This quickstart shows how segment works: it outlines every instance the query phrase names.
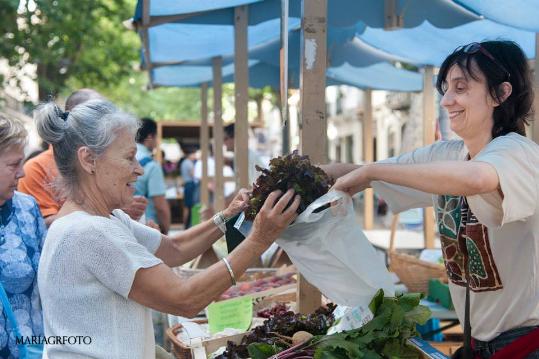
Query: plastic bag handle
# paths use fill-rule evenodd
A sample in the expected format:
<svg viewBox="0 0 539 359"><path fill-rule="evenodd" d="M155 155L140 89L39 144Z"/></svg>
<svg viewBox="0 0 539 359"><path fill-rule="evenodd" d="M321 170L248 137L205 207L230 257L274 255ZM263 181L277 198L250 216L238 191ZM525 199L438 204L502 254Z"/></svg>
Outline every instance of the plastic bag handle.
<svg viewBox="0 0 539 359"><path fill-rule="evenodd" d="M310 222L315 221L322 217L323 213L322 212L313 214L314 211L326 205L345 198L349 197L346 193L339 191L333 190L320 197L308 206L299 216L296 222Z"/></svg>

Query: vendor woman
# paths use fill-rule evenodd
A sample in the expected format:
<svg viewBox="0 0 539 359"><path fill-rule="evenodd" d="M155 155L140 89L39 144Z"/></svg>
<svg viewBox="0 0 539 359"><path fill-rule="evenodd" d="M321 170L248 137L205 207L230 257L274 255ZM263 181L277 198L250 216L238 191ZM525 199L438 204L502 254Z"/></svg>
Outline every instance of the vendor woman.
<svg viewBox="0 0 539 359"><path fill-rule="evenodd" d="M525 127L532 106L533 96L530 73L524 53L515 43L508 41L486 41L460 47L447 57L441 66L437 82L437 89L443 96L441 103L448 114L451 128L462 140L442 141L385 161L359 167L347 164L326 166L327 173L338 178L334 187L351 195L371 187L385 199L394 213L411 208L431 206L433 200L453 302L461 324L465 321L466 284L470 289L470 320L475 354L482 358L488 358L510 344L512 350L520 345L516 340L528 335L527 340L538 334L539 311L539 146L525 136ZM535 341L535 347L530 350L527 358L539 358L539 341Z"/></svg>

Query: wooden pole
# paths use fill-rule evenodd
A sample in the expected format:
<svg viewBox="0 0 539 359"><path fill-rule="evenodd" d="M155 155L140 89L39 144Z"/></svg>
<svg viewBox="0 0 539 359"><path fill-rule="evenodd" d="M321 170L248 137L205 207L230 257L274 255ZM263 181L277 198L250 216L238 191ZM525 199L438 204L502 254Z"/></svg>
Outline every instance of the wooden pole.
<svg viewBox="0 0 539 359"><path fill-rule="evenodd" d="M426 145L432 144L435 140L435 107L434 86L433 82L434 74L434 70L433 66L426 66L424 70L423 95L423 144ZM423 220L424 228L424 244L425 248L434 248L434 237L435 233L434 226L434 214L432 206L424 209L424 216Z"/></svg>
<svg viewBox="0 0 539 359"><path fill-rule="evenodd" d="M201 115L200 138L201 147L202 175L200 188L201 198L201 202L204 208L209 208L210 204L209 202L208 175L208 163L209 141L208 111L207 97L208 97L208 83L203 83L201 87Z"/></svg>
<svg viewBox="0 0 539 359"><path fill-rule="evenodd" d="M223 133L222 110L222 57L215 57L212 59L213 69L213 74L214 118L213 135L215 147L214 149L215 161L215 210L220 211L225 208L224 187L223 166L224 168L223 145Z"/></svg>
<svg viewBox="0 0 539 359"><path fill-rule="evenodd" d="M374 161L373 146L373 117L372 94L372 90L364 90L364 105L363 128L363 143L364 163L371 163ZM364 228L368 230L373 228L373 218L374 196L373 189L369 188L364 191Z"/></svg>
<svg viewBox="0 0 539 359"><path fill-rule="evenodd" d="M539 33L536 33L535 50L534 73L534 111L535 115L534 116L534 120L531 125L531 136L532 140L539 144Z"/></svg>
<svg viewBox="0 0 539 359"><path fill-rule="evenodd" d="M149 40L148 27L150 23L150 15L149 11L150 3L149 5L150 0L143 0L142 5L142 28L140 32L142 38L143 50L144 61L146 66L146 70L148 71L149 80L149 87L152 88L152 65L150 53Z"/></svg>
<svg viewBox="0 0 539 359"><path fill-rule="evenodd" d="M250 186L249 180L248 157L248 54L247 43L248 29L247 25L248 19L248 6L235 7L235 59L234 63L235 93L235 108L236 112L235 131L235 161L236 183L236 188L246 188Z"/></svg>
<svg viewBox="0 0 539 359"><path fill-rule="evenodd" d="M308 155L313 163L327 163L327 127L325 93L325 80L327 48L327 0L303 0L302 5L301 53L300 93L301 143L301 154ZM321 295L317 288L309 284L300 274L298 282L298 289L297 300L299 313L311 313L321 305Z"/></svg>

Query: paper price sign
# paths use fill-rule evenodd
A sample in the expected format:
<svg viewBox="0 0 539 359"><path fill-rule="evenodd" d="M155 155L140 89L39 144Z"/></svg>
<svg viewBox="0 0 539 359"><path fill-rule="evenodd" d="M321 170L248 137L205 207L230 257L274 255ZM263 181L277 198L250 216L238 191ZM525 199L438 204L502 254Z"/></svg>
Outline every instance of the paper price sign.
<svg viewBox="0 0 539 359"><path fill-rule="evenodd" d="M222 331L227 328L233 328L245 331L250 327L253 314L253 307L252 298L249 296L223 301L210 304L207 309L207 313L210 332L212 334Z"/></svg>

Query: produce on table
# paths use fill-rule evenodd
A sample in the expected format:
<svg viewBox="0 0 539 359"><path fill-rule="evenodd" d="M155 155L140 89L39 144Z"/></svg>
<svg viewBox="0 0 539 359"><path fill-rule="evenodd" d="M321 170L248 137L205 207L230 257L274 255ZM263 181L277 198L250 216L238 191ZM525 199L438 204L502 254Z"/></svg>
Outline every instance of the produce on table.
<svg viewBox="0 0 539 359"><path fill-rule="evenodd" d="M318 198L327 193L334 182L323 170L311 164L308 156L301 156L296 151L286 156L278 157L271 160L269 169L264 169L256 166L257 170L262 173L255 182L250 201L249 206L245 211L246 218L252 221L260 210L267 196L273 191L280 190L284 193L289 189L293 188L296 194L301 195L301 201L296 213L301 213L313 202Z"/></svg>
<svg viewBox="0 0 539 359"><path fill-rule="evenodd" d="M310 333L305 331L297 331L292 337L292 345L296 345L304 343L312 339L313 337L314 336Z"/></svg>
<svg viewBox="0 0 539 359"><path fill-rule="evenodd" d="M398 358L411 359L420 358L419 352L406 344L407 339L416 335L416 325L425 323L430 317L430 310L426 307L419 305L422 294L406 294L390 298L384 298L384 294L381 289L373 299L369 306L374 315L372 320L360 328L330 335L319 335L306 342L300 343L282 351L281 342L259 342L248 345L249 356L253 359L307 359L311 358L344 359L383 359ZM247 358L242 355L234 358Z"/></svg>
<svg viewBox="0 0 539 359"><path fill-rule="evenodd" d="M297 274L292 272L282 275L267 277L255 280L254 281L242 282L237 283L236 285L231 287L221 295L220 300L223 300L264 291L273 288L281 287L282 286L296 283L295 274Z"/></svg>
<svg viewBox="0 0 539 359"><path fill-rule="evenodd" d="M292 346L292 336L296 333L301 331L309 333L313 335L324 335L334 322L333 312L335 305L329 303L327 307L322 307L313 313L308 315L297 314L291 311L281 312L282 305L274 311L277 314L264 321L263 325L254 328L244 337L240 346L228 341L227 350L216 358L221 359L236 359L254 357L252 351L262 350L264 351L266 347L271 348L271 353L266 358L276 352L284 350ZM251 343L256 343L255 347L251 348Z"/></svg>
<svg viewBox="0 0 539 359"><path fill-rule="evenodd" d="M281 316L285 314L285 313L289 311L289 309L285 303L276 303L273 307L266 309L261 310L257 312L257 317L262 318L268 319L273 316Z"/></svg>

